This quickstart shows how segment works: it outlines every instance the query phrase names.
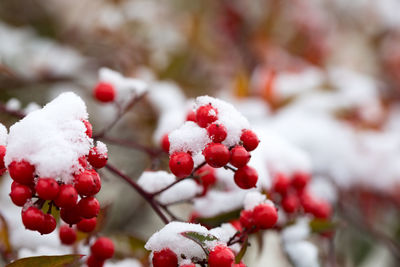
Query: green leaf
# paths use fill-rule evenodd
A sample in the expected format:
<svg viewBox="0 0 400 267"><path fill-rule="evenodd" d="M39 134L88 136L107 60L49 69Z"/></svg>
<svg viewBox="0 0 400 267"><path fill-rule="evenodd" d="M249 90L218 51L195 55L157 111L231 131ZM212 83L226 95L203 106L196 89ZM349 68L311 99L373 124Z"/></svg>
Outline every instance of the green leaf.
<svg viewBox="0 0 400 267"><path fill-rule="evenodd" d="M71 255L51 256L43 256L33 257L23 258L6 265L6 267L31 267L35 266L46 267L63 267L67 265L67 264L71 264L76 262L84 255L72 254Z"/></svg>
<svg viewBox="0 0 400 267"><path fill-rule="evenodd" d="M207 249L207 246L206 241L211 241L218 240L218 238L210 234L206 235L196 232L186 231L188 232L182 232L181 235L193 241L199 245L202 248L206 255L210 254L209 253Z"/></svg>
<svg viewBox="0 0 400 267"><path fill-rule="evenodd" d="M313 232L318 233L322 233L331 231L337 228L338 223L329 220L317 219L313 219L309 224L312 231Z"/></svg>
<svg viewBox="0 0 400 267"><path fill-rule="evenodd" d="M247 237L242 245L241 249L235 258L235 263L238 264L239 264L246 252L248 245L248 239Z"/></svg>

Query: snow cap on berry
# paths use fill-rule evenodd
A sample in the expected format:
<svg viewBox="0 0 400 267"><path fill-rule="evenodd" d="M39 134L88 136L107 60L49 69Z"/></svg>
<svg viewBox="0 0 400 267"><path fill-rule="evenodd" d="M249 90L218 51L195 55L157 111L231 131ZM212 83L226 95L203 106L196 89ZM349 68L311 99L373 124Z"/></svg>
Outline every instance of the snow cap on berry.
<svg viewBox="0 0 400 267"><path fill-rule="evenodd" d="M245 211L246 210L252 210L258 205L262 203L266 203L267 201L266 196L257 191L251 191L253 192L248 192L245 197L243 203ZM268 201L270 202L269 199Z"/></svg>
<svg viewBox="0 0 400 267"><path fill-rule="evenodd" d="M73 179L72 174L81 168L78 161L80 157L88 154L93 141L85 135L86 129L82 120L87 120L88 116L85 104L80 97L71 92L62 94L39 110L30 113L24 118L10 127L10 132L7 141L7 152L5 158L6 165L8 165L13 161L20 161L25 160L35 166L36 174L41 177L55 177L59 178L64 182L68 183Z"/></svg>
<svg viewBox="0 0 400 267"><path fill-rule="evenodd" d="M206 129L200 127L195 123L191 121L187 121L179 128L173 131L169 134L170 148L170 154L177 152L189 152L196 153L204 149L207 144L211 142L211 140L208 135Z"/></svg>

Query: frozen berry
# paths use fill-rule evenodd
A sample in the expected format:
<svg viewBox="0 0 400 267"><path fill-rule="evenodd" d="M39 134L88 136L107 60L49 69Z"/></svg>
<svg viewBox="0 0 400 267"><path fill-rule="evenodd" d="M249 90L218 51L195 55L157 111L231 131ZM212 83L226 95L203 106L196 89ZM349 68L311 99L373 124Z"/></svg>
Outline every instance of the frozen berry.
<svg viewBox="0 0 400 267"><path fill-rule="evenodd" d="M152 264L153 262L153 267L175 267L178 265L178 261L177 256L173 251L167 248L164 249L160 251L156 251L153 253Z"/></svg>
<svg viewBox="0 0 400 267"><path fill-rule="evenodd" d="M44 222L45 219L42 211L35 207L32 206L27 209L22 211L21 216L22 214L22 221L25 227L30 230L38 230Z"/></svg>
<svg viewBox="0 0 400 267"><path fill-rule="evenodd" d="M75 207L71 208L61 208L60 212L60 216L62 220L66 223L70 225L76 224L82 219L79 212L80 211L76 205Z"/></svg>
<svg viewBox="0 0 400 267"><path fill-rule="evenodd" d="M267 229L272 227L276 224L278 217L277 211L274 205L272 204L263 203L258 205L254 208L253 213L254 223L261 229Z"/></svg>
<svg viewBox="0 0 400 267"><path fill-rule="evenodd" d="M164 152L169 153L170 143L169 141L168 134L165 134L162 138L161 142L161 146Z"/></svg>
<svg viewBox="0 0 400 267"><path fill-rule="evenodd" d="M247 151L252 151L258 146L259 142L259 140L257 136L253 131L249 130L244 130L241 135L240 140L242 141L243 145Z"/></svg>
<svg viewBox="0 0 400 267"><path fill-rule="evenodd" d="M228 149L225 145L218 143L211 143L203 150L203 154L205 158L205 161L212 167L217 168L225 166L229 161L230 155L230 153Z"/></svg>
<svg viewBox="0 0 400 267"><path fill-rule="evenodd" d="M83 122L86 128L86 132L85 132L88 137L91 138L92 138L93 132L92 126L90 122L86 120L83 120Z"/></svg>
<svg viewBox="0 0 400 267"><path fill-rule="evenodd" d="M227 130L225 126L219 123L213 123L207 127L207 131L208 135L212 141L216 143L220 143L226 139L227 135Z"/></svg>
<svg viewBox="0 0 400 267"><path fill-rule="evenodd" d="M77 238L77 234L75 230L71 227L67 225L62 225L60 228L59 232L59 236L62 243L66 245L70 245L74 243L75 242Z"/></svg>
<svg viewBox="0 0 400 267"><path fill-rule="evenodd" d="M116 94L116 92L114 87L112 84L104 82L99 82L94 89L94 95L97 100L105 103L114 101Z"/></svg>
<svg viewBox="0 0 400 267"><path fill-rule="evenodd" d="M79 231L88 233L93 231L96 227L97 222L97 218L95 217L94 217L90 219L83 219L77 224L77 228Z"/></svg>
<svg viewBox="0 0 400 267"><path fill-rule="evenodd" d="M291 185L297 189L300 190L304 189L308 183L310 179L310 174L306 172L300 171L294 173L291 181Z"/></svg>
<svg viewBox="0 0 400 267"><path fill-rule="evenodd" d="M255 187L258 179L258 175L255 169L247 165L241 168L240 168L235 172L234 176L234 180L235 182L240 188L245 189L249 189Z"/></svg>
<svg viewBox="0 0 400 267"><path fill-rule="evenodd" d="M55 204L59 207L64 208L71 208L75 206L77 202L78 198L78 194L76 190L72 185L69 184L65 184L60 186L59 194L55 200Z"/></svg>
<svg viewBox="0 0 400 267"><path fill-rule="evenodd" d="M75 188L79 195L87 196L91 196L96 194L100 191L101 184L99 188L100 179L99 176L97 172L93 170L86 170L75 176L75 181L74 179L75 184Z"/></svg>
<svg viewBox="0 0 400 267"><path fill-rule="evenodd" d="M5 167L4 158L6 151L6 147L4 146L0 146L0 169L4 169Z"/></svg>
<svg viewBox="0 0 400 267"><path fill-rule="evenodd" d="M186 120L187 121L191 121L196 122L196 113L192 110L191 110L187 113Z"/></svg>
<svg viewBox="0 0 400 267"><path fill-rule="evenodd" d="M48 200L54 200L58 195L60 188L56 180L52 178L39 178L36 185L35 189L38 195L41 199Z"/></svg>
<svg viewBox="0 0 400 267"><path fill-rule="evenodd" d="M77 206L79 211L80 216L81 216L84 218L89 219L97 216L100 210L100 205L97 199L93 197L85 197L87 198L83 198L79 201Z"/></svg>
<svg viewBox="0 0 400 267"><path fill-rule="evenodd" d="M203 128L207 127L208 125L209 124L217 120L217 110L213 107L210 105L206 105L198 108L196 112L196 121L199 126Z"/></svg>
<svg viewBox="0 0 400 267"><path fill-rule="evenodd" d="M29 185L33 182L35 167L28 162L24 160L21 161L14 161L8 166L8 170L10 175L13 180L21 184Z"/></svg>
<svg viewBox="0 0 400 267"><path fill-rule="evenodd" d="M208 261L209 267L231 267L234 263L235 256L231 249L223 245L218 245L209 253L209 257Z"/></svg>
<svg viewBox="0 0 400 267"><path fill-rule="evenodd" d="M97 169L103 168L107 163L108 157L106 152L102 153L100 153L97 147L95 147L91 149L88 156L88 160L91 165L92 166Z"/></svg>
<svg viewBox="0 0 400 267"><path fill-rule="evenodd" d="M97 259L95 256L91 255L87 258L86 265L87 263L87 267L103 267L104 265L104 260Z"/></svg>
<svg viewBox="0 0 400 267"><path fill-rule="evenodd" d="M16 182L13 182L14 186L12 186L10 196L13 203L18 206L23 206L27 201L29 199L32 197L32 190L27 186L20 184L14 184Z"/></svg>
<svg viewBox="0 0 400 267"><path fill-rule="evenodd" d="M38 231L43 235L44 234L48 234L54 231L56 227L57 224L55 218L50 214L44 214L44 220L43 224L39 227Z"/></svg>
<svg viewBox="0 0 400 267"><path fill-rule="evenodd" d="M246 165L249 161L251 157L250 153L242 146L236 146L230 150L230 163L235 167L240 168Z"/></svg>
<svg viewBox="0 0 400 267"><path fill-rule="evenodd" d="M282 195L285 195L289 186L290 182L286 175L282 173L278 173L274 176L273 191Z"/></svg>
<svg viewBox="0 0 400 267"><path fill-rule="evenodd" d="M95 241L91 247L91 251L93 256L98 259L101 260L105 260L113 257L114 251L114 244L112 240L108 238L104 237L100 237Z"/></svg>
<svg viewBox="0 0 400 267"><path fill-rule="evenodd" d="M185 152L176 152L171 155L169 162L169 167L172 173L179 178L183 178L189 176L191 173L193 169L194 163L192 158L190 154Z"/></svg>

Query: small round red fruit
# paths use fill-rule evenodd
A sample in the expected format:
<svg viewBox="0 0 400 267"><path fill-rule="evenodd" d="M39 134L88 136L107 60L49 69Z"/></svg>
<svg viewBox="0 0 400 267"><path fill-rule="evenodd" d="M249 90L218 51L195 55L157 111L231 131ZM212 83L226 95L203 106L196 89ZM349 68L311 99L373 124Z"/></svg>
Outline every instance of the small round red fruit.
<svg viewBox="0 0 400 267"><path fill-rule="evenodd" d="M191 110L187 113L186 120L187 121L191 121L196 122L196 113L192 110Z"/></svg>
<svg viewBox="0 0 400 267"><path fill-rule="evenodd" d="M310 174L307 172L301 171L297 171L299 172L295 172L292 177L291 184L294 187L298 190L303 190L311 179Z"/></svg>
<svg viewBox="0 0 400 267"><path fill-rule="evenodd" d="M253 213L254 223L261 229L267 229L273 227L276 223L278 219L278 216L277 211L274 205L272 204L264 203L258 205L254 208Z"/></svg>
<svg viewBox="0 0 400 267"><path fill-rule="evenodd" d="M75 188L79 195L87 196L91 196L94 195L99 192L101 186L101 184L99 188L100 179L99 176L97 172L93 170L86 170L82 172L75 176L74 184Z"/></svg>
<svg viewBox="0 0 400 267"><path fill-rule="evenodd" d="M242 141L243 145L247 151L252 151L258 146L259 142L259 140L257 136L253 131L249 130L244 130L241 135L240 140Z"/></svg>
<svg viewBox="0 0 400 267"><path fill-rule="evenodd" d="M230 157L230 153L228 149L225 145L218 143L211 143L203 150L203 154L205 158L205 160L211 167L218 168L225 166L229 161Z"/></svg>
<svg viewBox="0 0 400 267"><path fill-rule="evenodd" d="M28 162L24 160L20 161L14 161L9 164L8 169L10 175L13 180L21 184L29 185L32 184L34 176L35 167Z"/></svg>
<svg viewBox="0 0 400 267"><path fill-rule="evenodd" d="M91 255L90 255L87 260L86 262L87 266L88 267L103 267L104 265L104 260L97 259L95 256Z"/></svg>
<svg viewBox="0 0 400 267"><path fill-rule="evenodd" d="M56 180L52 178L39 178L36 185L35 189L38 195L41 199L48 200L53 200L58 196L60 188Z"/></svg>
<svg viewBox="0 0 400 267"><path fill-rule="evenodd" d="M107 153L106 152L102 153L100 153L97 147L95 147L91 149L88 156L88 160L91 165L92 166L97 169L103 168L107 163L108 157Z"/></svg>
<svg viewBox="0 0 400 267"><path fill-rule="evenodd" d="M251 210L242 210L240 214L240 218L239 220L242 227L248 229L252 229L256 230L257 227L256 226L254 223L253 216L253 211Z"/></svg>
<svg viewBox="0 0 400 267"><path fill-rule="evenodd" d="M161 146L164 152L169 153L170 144L168 136L168 134L164 134L161 141Z"/></svg>
<svg viewBox="0 0 400 267"><path fill-rule="evenodd" d="M109 83L103 82L99 82L94 89L94 97L99 101L104 103L113 102L116 96L116 91L113 85Z"/></svg>
<svg viewBox="0 0 400 267"><path fill-rule="evenodd" d="M13 203L18 206L23 206L27 201L29 199L32 197L32 190L27 186L20 184L14 184L16 182L13 182L14 186L12 186L10 196Z"/></svg>
<svg viewBox="0 0 400 267"><path fill-rule="evenodd" d="M4 157L6 153L6 147L4 146L0 146L0 169L4 169L5 168Z"/></svg>
<svg viewBox="0 0 400 267"><path fill-rule="evenodd" d="M82 218L79 211L80 211L76 205L75 207L71 208L61 208L60 212L60 216L63 221L68 224L71 225L79 223L79 222Z"/></svg>
<svg viewBox="0 0 400 267"><path fill-rule="evenodd" d="M76 205L78 198L78 194L74 186L73 186L69 184L65 184L60 186L59 194L55 200L55 203L58 207L63 208L72 208Z"/></svg>
<svg viewBox="0 0 400 267"><path fill-rule="evenodd" d="M208 125L209 124L217 120L217 115L218 113L216 109L210 105L206 105L198 108L196 112L196 121L199 126L203 128L207 127Z"/></svg>
<svg viewBox="0 0 400 267"><path fill-rule="evenodd" d="M240 168L235 172L234 176L234 180L235 182L240 188L245 189L249 189L255 187L258 179L258 175L256 170L249 166L247 165L241 168Z"/></svg>
<svg viewBox="0 0 400 267"><path fill-rule="evenodd" d="M209 253L209 257L208 261L209 267L231 267L234 263L235 256L231 249L223 245L218 245Z"/></svg>
<svg viewBox="0 0 400 267"><path fill-rule="evenodd" d="M111 258L114 254L114 244L112 240L108 238L104 237L100 237L95 241L91 247L91 251L93 256L98 259L101 260L105 260Z"/></svg>
<svg viewBox="0 0 400 267"><path fill-rule="evenodd" d="M290 194L283 197L282 202L281 204L284 211L288 213L292 213L296 212L299 208L300 206L300 202L297 196L298 195Z"/></svg>
<svg viewBox="0 0 400 267"><path fill-rule="evenodd" d="M227 130L225 126L219 123L213 123L207 127L207 131L208 135L212 141L216 143L220 143L226 139L227 135Z"/></svg>
<svg viewBox="0 0 400 267"><path fill-rule="evenodd" d="M57 223L54 217L50 214L44 214L44 220L43 224L39 227L38 231L43 235L44 234L48 234L54 231L56 227Z"/></svg>
<svg viewBox="0 0 400 267"><path fill-rule="evenodd" d="M230 163L235 167L240 168L246 165L249 161L251 157L250 153L242 146L236 146L230 150Z"/></svg>
<svg viewBox="0 0 400 267"><path fill-rule="evenodd" d="M193 169L194 163L192 158L190 154L185 152L176 152L171 155L169 162L169 167L172 173L179 178L183 178L189 176L191 173Z"/></svg>
<svg viewBox="0 0 400 267"><path fill-rule="evenodd" d="M22 221L25 227L30 230L38 230L44 222L45 219L42 211L35 207L32 206L27 209L22 211L21 215L22 217Z"/></svg>
<svg viewBox="0 0 400 267"><path fill-rule="evenodd" d="M274 178L273 189L272 189L273 191L282 195L285 195L287 191L290 184L290 181L286 175L282 173L277 173Z"/></svg>
<svg viewBox="0 0 400 267"><path fill-rule="evenodd" d="M92 197L85 197L80 200L77 205L79 212L80 216L87 219L90 219L97 216L100 210L100 206L99 202L96 198Z"/></svg>
<svg viewBox="0 0 400 267"><path fill-rule="evenodd" d="M78 223L77 224L77 228L79 231L88 233L94 231L96 227L97 221L97 219L98 218L94 217L90 219L83 219Z"/></svg>
<svg viewBox="0 0 400 267"><path fill-rule="evenodd" d="M91 138L92 138L93 133L93 129L91 124L90 122L86 120L82 120L83 124L84 123L86 130L85 132L88 137Z"/></svg>
<svg viewBox="0 0 400 267"><path fill-rule="evenodd" d="M62 243L62 244L69 245L73 244L76 240L77 238L77 234L75 230L71 227L67 225L64 225L60 227L59 234L60 239Z"/></svg>
<svg viewBox="0 0 400 267"><path fill-rule="evenodd" d="M178 265L178 261L177 256L173 251L168 248L166 248L160 251L154 251L152 261L153 267L175 267Z"/></svg>

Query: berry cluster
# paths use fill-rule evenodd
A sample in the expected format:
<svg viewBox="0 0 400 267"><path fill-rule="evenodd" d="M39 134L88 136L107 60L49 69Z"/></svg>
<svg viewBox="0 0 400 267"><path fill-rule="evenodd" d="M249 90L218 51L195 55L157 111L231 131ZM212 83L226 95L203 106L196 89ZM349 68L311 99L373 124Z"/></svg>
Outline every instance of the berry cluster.
<svg viewBox="0 0 400 267"><path fill-rule="evenodd" d="M319 219L328 219L331 215L331 208L330 204L323 200L317 199L310 194L307 190L307 186L311 178L310 174L306 172L301 172L299 171L294 173L290 180L285 174L279 173L275 175L271 195L275 201L281 204L283 210L288 214L295 214L301 212L310 214Z"/></svg>
<svg viewBox="0 0 400 267"><path fill-rule="evenodd" d="M12 201L15 205L23 207L22 212L22 221L27 229L40 232L42 234L47 234L53 232L56 227L56 221L52 214L53 208L60 211L60 216L63 221L70 225L78 224L78 228L85 232L89 232L93 230L96 224L96 217L100 210L100 205L98 201L94 196L100 191L101 185L101 181L99 175L93 168L99 168L104 167L107 161L107 153L97 147L93 147L88 155L79 158L79 162L81 169L79 173L73 173L74 178L71 184L67 183L56 177L38 177L35 171L35 166L26 160L12 161L7 167L10 175L13 180L10 196ZM92 127L88 121L82 121L86 127L86 134L90 139L92 135ZM42 210L45 203L48 203L48 208L46 214ZM71 235L67 234L66 243L70 243Z"/></svg>
<svg viewBox="0 0 400 267"><path fill-rule="evenodd" d="M208 259L208 267L246 267L244 263L235 264L235 255L233 251L225 245L218 245L209 250ZM153 267L178 267L178 257L173 251L168 248L161 249L162 250L154 252L152 260ZM197 266L193 263L188 264L180 265L180 267L193 267Z"/></svg>
<svg viewBox="0 0 400 267"><path fill-rule="evenodd" d="M252 233L256 232L260 230L269 229L275 226L276 222L277 224L278 216L277 209L271 201L267 200L257 205L251 209L246 209L241 212L240 217L240 225L244 228L244 232Z"/></svg>
<svg viewBox="0 0 400 267"><path fill-rule="evenodd" d="M250 152L254 150L259 144L259 140L256 134L252 131L245 128L239 129L239 134L237 129L230 127L234 122L234 118L229 117L228 121L223 113L227 111L222 108L222 112L216 105L209 103L204 105L200 105L196 110L191 111L187 116L187 121L183 127L191 127L195 130L204 133L205 137L201 136L202 140L191 140L192 143L199 142L205 144L200 151L193 151L190 147L190 143L188 149L175 149L170 152L170 147L171 135L164 135L161 141L162 148L170 154L169 167L172 173L180 179L192 175L195 163L194 158L200 153L204 159L205 166L195 170L195 175L199 176L204 188L203 194L207 191L207 188L214 184L216 180L212 168L228 168L234 171L234 181L241 189L249 189L256 186L258 175L255 169L247 165L251 157ZM173 133L175 140L179 133L180 129L176 129Z"/></svg>

